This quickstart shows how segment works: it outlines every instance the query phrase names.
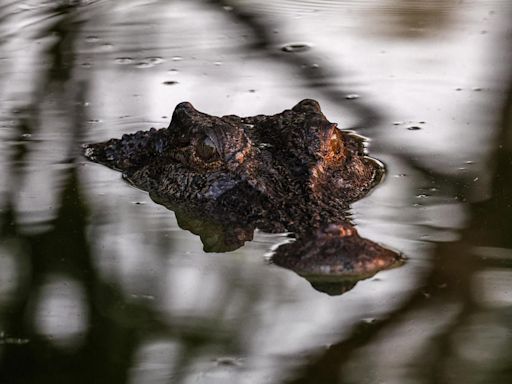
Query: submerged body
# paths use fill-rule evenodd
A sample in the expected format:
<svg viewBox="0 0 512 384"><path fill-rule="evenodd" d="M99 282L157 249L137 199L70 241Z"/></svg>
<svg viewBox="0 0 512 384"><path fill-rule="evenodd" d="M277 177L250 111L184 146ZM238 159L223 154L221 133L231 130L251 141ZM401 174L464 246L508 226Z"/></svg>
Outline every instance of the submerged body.
<svg viewBox="0 0 512 384"><path fill-rule="evenodd" d="M105 142L85 146L85 155L91 160L121 171L126 179L136 186L149 192L153 199L175 211L180 225L200 235L206 249L218 251L236 249L252 237L255 228L268 232L292 232L297 238L296 243L283 245L276 250L273 261L302 275L357 279L370 276L382 269L396 265L401 259L399 255L368 240L360 238L354 228L347 219L346 211L350 203L364 197L379 180L383 171L379 163L365 155L361 140L338 129L336 125L327 120L315 100L303 100L291 109L275 115L267 116L240 117L233 115L217 117L196 111L190 103L177 104L168 128L138 132Z"/></svg>

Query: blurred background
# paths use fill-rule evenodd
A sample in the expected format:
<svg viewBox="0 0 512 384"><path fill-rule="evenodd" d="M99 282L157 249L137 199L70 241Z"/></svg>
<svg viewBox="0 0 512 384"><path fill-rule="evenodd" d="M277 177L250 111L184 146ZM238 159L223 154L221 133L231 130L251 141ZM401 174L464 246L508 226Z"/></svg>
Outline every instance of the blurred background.
<svg viewBox="0 0 512 384"><path fill-rule="evenodd" d="M512 90L511 82L512 4L506 0L165 0L3 0L0 6L0 383L509 383L512 379ZM256 232L254 240L234 252L206 254L199 238L178 226L175 215L123 181L119 173L84 160L79 146L143 129L167 126L175 104L187 100L208 114L274 114L305 98L318 99L328 119L367 137L369 152L387 165L386 179L370 196L353 205L352 214L362 235L405 253L407 264L358 283L352 290L338 297L315 291L305 279L269 263L268 251L286 237Z"/></svg>

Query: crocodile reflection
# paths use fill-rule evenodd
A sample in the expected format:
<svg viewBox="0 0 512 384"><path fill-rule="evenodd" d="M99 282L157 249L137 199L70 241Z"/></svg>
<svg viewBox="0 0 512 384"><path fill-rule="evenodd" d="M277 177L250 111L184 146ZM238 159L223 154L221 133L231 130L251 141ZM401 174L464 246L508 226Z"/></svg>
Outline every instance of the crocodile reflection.
<svg viewBox="0 0 512 384"><path fill-rule="evenodd" d="M383 173L382 165L367 156L361 139L339 129L336 124L328 121L315 100L307 99L279 114L242 117L231 115L216 117L198 111L188 102L177 104L168 128L140 131L100 143L84 145L84 154L89 159L122 172L125 179L134 185L150 193L152 200L175 211L179 226L200 236L206 251L221 252L234 250L253 238L255 229L273 233L290 232L297 240L278 247L271 258L274 264L294 271L309 280L314 288L330 294L340 294L352 288L357 281L372 276L379 271L400 265L403 261L399 254L359 236L347 216L349 204L365 196L379 181Z"/></svg>

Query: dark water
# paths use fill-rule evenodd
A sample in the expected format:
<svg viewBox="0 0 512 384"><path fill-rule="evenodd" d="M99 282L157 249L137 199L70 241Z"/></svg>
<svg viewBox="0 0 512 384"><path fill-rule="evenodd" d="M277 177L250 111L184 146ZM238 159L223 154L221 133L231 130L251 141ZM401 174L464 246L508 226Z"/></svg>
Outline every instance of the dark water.
<svg viewBox="0 0 512 384"><path fill-rule="evenodd" d="M510 66L512 4L504 0L232 1L29 1L4 0L0 6L0 383L507 383L512 381L512 93ZM317 291L295 273L268 264L266 253L285 237L258 233L254 240L235 252L220 254L204 253L199 238L179 228L173 213L152 202L146 194L125 184L118 173L82 159L79 145L167 123L174 104L186 99L207 113L249 115L278 112L307 97L319 100L328 118L369 138L370 152L386 163L389 174L377 190L352 208L362 235L399 250L410 258L406 265L361 282L344 295L332 297Z"/></svg>

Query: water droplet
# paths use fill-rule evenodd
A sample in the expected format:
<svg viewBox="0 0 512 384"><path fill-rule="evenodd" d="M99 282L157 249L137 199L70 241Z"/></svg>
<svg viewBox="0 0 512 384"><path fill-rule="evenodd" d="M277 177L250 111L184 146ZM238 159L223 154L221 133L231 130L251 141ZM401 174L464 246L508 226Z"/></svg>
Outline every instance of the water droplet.
<svg viewBox="0 0 512 384"><path fill-rule="evenodd" d="M113 49L113 45L109 43L106 43L101 45L101 50L105 51L109 51Z"/></svg>
<svg viewBox="0 0 512 384"><path fill-rule="evenodd" d="M473 87L472 90L477 92L482 91L482 88L478 87Z"/></svg>
<svg viewBox="0 0 512 384"><path fill-rule="evenodd" d="M468 160L470 161L465 161L465 164L469 164L468 165L476 163L474 161Z"/></svg>
<svg viewBox="0 0 512 384"><path fill-rule="evenodd" d="M118 57L120 58L116 58L115 61L118 64L120 64L124 65L133 63L133 58L127 57Z"/></svg>
<svg viewBox="0 0 512 384"><path fill-rule="evenodd" d="M417 123L422 124L426 124L426 122L424 121L420 121Z"/></svg>
<svg viewBox="0 0 512 384"><path fill-rule="evenodd" d="M313 64L310 66L312 69L316 69L320 68L320 65L315 63L316 64Z"/></svg>
<svg viewBox="0 0 512 384"><path fill-rule="evenodd" d="M103 121L99 119L91 119L87 121L90 124L95 124L100 123Z"/></svg>
<svg viewBox="0 0 512 384"><path fill-rule="evenodd" d="M429 195L425 194L419 194L415 196L417 197L415 198L425 199L430 197Z"/></svg>
<svg viewBox="0 0 512 384"><path fill-rule="evenodd" d="M280 49L284 52L293 53L306 51L310 49L311 47L309 44L305 43L292 43L285 45Z"/></svg>
<svg viewBox="0 0 512 384"><path fill-rule="evenodd" d="M361 97L357 94L349 94L345 96L345 99L348 100L354 100L359 98Z"/></svg>
<svg viewBox="0 0 512 384"><path fill-rule="evenodd" d="M473 180L473 182L475 182L479 180L478 176L477 178L476 176Z"/></svg>
<svg viewBox="0 0 512 384"><path fill-rule="evenodd" d="M223 8L226 12L230 12L233 11L234 8L231 6L223 6Z"/></svg>
<svg viewBox="0 0 512 384"><path fill-rule="evenodd" d="M406 130L410 130L412 131L417 130L421 130L421 127L415 126L410 126L406 128L408 129Z"/></svg>
<svg viewBox="0 0 512 384"><path fill-rule="evenodd" d="M461 91L464 89L459 87L454 89L457 91Z"/></svg>
<svg viewBox="0 0 512 384"><path fill-rule="evenodd" d="M175 56L174 58L173 56L171 60L174 61L179 61L183 60L183 58L179 56Z"/></svg>
<svg viewBox="0 0 512 384"><path fill-rule="evenodd" d="M400 121L396 121L392 123L393 125L397 126L402 124L404 123Z"/></svg>
<svg viewBox="0 0 512 384"><path fill-rule="evenodd" d="M257 91L254 89L249 89L248 92L250 93L254 93Z"/></svg>
<svg viewBox="0 0 512 384"><path fill-rule="evenodd" d="M179 71L177 69L173 68L172 68L168 70L168 72L172 73L176 73Z"/></svg>
<svg viewBox="0 0 512 384"><path fill-rule="evenodd" d="M394 175L394 177L398 178L402 177L406 177L408 175L404 173L399 173L401 174Z"/></svg>
<svg viewBox="0 0 512 384"><path fill-rule="evenodd" d="M89 68L93 65L91 63L85 62L86 63L82 63L81 66L84 68Z"/></svg>
<svg viewBox="0 0 512 384"><path fill-rule="evenodd" d="M222 62L218 61L217 61L213 63L215 66L219 66L222 65Z"/></svg>
<svg viewBox="0 0 512 384"><path fill-rule="evenodd" d="M178 84L178 81L164 81L163 84L166 85L173 85Z"/></svg>

